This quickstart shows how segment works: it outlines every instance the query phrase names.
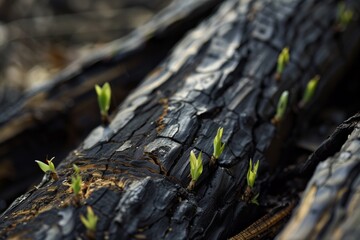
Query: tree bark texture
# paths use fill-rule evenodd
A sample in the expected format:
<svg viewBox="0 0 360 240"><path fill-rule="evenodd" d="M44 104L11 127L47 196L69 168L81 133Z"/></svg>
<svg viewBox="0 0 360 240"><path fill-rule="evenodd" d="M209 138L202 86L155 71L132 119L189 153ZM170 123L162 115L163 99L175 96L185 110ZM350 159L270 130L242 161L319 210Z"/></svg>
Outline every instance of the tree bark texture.
<svg viewBox="0 0 360 240"><path fill-rule="evenodd" d="M276 1L227 0L223 2L219 9L178 43L172 52L120 106L109 126L100 126L93 130L80 146L66 157L57 168L60 180L52 181L46 175L40 184L16 200L13 204L1 217L0 234L3 238L62 239L85 238L85 229L78 217L86 212L86 206L91 206L99 217L96 234L97 239L225 239L244 229L263 214L268 203L267 190L283 165L279 160L282 148L292 130L304 126L303 121L316 112L334 88L356 50L360 37L359 20L353 21L343 32L335 31L337 2L332 0L322 1L306 0ZM254 190L259 194L259 206L243 201L241 197L246 189L246 176L250 159L261 162ZM185 189L189 183L189 155L191 150L203 153L204 170L193 191ZM80 205L73 204L73 196L69 184L74 163L78 165L84 182ZM316 73L322 77L311 104L301 109L297 107L307 83ZM218 127L224 127L225 150L213 168L208 165L213 151L212 143ZM279 97L284 90L288 90L290 94L288 110L282 122L276 125L271 123ZM278 53L286 46L290 47L291 59L279 82L274 77ZM353 9L359 12L360 2L349 1Z"/></svg>
<svg viewBox="0 0 360 240"><path fill-rule="evenodd" d="M277 239L358 239L360 235L359 227L360 205L359 197L360 143L360 112L348 120L338 128L335 132L308 160L313 162L315 157L323 161L318 165L312 178L309 182L300 204L286 227ZM344 143L340 151L328 157L323 158L325 152L332 153L334 148L342 142ZM348 136L346 141L343 140L342 133Z"/></svg>
<svg viewBox="0 0 360 240"><path fill-rule="evenodd" d="M16 102L5 106L1 106L2 112L0 116L0 168L10 167L15 170L5 174L0 174L0 199L13 199L26 189L38 171L37 167L33 163L33 159L41 159L47 155L56 156L55 162L65 157L67 153L77 147L90 131L101 122L94 89L94 85L109 82L113 90L112 107L117 106L142 79L163 59L178 40L188 30L192 28L214 8L220 2L217 0L187 1L175 1L157 15L145 25L124 38L110 43L105 47L85 58L75 62L44 86L32 90Z"/></svg>

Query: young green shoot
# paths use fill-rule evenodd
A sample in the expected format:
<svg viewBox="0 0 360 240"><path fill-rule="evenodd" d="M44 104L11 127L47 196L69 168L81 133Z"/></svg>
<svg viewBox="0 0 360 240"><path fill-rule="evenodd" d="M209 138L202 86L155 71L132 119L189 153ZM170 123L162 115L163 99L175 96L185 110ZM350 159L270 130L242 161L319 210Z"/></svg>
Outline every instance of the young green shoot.
<svg viewBox="0 0 360 240"><path fill-rule="evenodd" d="M254 185L256 180L258 168L259 166L259 161L258 159L257 163L253 166L252 160L250 158L249 164L249 168L247 174L247 183L250 188L253 188Z"/></svg>
<svg viewBox="0 0 360 240"><path fill-rule="evenodd" d="M337 8L337 27L339 31L344 31L354 18L354 13L352 9L348 8L344 2L339 2Z"/></svg>
<svg viewBox="0 0 360 240"><path fill-rule="evenodd" d="M281 76L286 66L289 62L290 58L289 48L287 47L285 47L278 56L277 64L277 68L275 76L276 81L277 80L281 80Z"/></svg>
<svg viewBox="0 0 360 240"><path fill-rule="evenodd" d="M250 203L252 203L256 205L259 205L258 200L257 200L259 196L259 193L256 194L256 195L251 198Z"/></svg>
<svg viewBox="0 0 360 240"><path fill-rule="evenodd" d="M222 142L223 128L221 127L222 128L218 128L217 133L213 141L213 148L214 146L213 154L210 160L210 165L215 165L216 162L219 158L223 151L225 147L225 144L223 143Z"/></svg>
<svg viewBox="0 0 360 240"><path fill-rule="evenodd" d="M257 173L260 161L258 160L254 166L253 163L251 159L250 158L249 165L249 166L247 174L247 186L243 195L242 194L242 198L245 202L249 202L254 204L259 205L257 200L259 195L259 193L258 193L254 195L253 189L254 187L257 176Z"/></svg>
<svg viewBox="0 0 360 240"><path fill-rule="evenodd" d="M302 99L299 104L299 108L303 108L304 107L308 104L309 104L313 97L315 93L318 83L320 79L320 76L317 75L309 81L307 85L304 93Z"/></svg>
<svg viewBox="0 0 360 240"><path fill-rule="evenodd" d="M39 166L44 173L49 173L53 180L58 180L58 176L56 171L55 168L54 163L52 162L55 157L53 157L49 160L46 159L47 163L47 164L38 160L35 160L35 161Z"/></svg>
<svg viewBox="0 0 360 240"><path fill-rule="evenodd" d="M81 191L82 184L82 180L81 176L76 174L71 177L71 187L73 191L74 195L75 196L79 196Z"/></svg>
<svg viewBox="0 0 360 240"><path fill-rule="evenodd" d="M278 124L277 123L281 122L285 114L287 107L289 95L289 93L288 91L284 91L281 95L279 101L278 100L277 110L275 115L272 120L273 125L274 124Z"/></svg>
<svg viewBox="0 0 360 240"><path fill-rule="evenodd" d="M98 218L95 214L93 210L89 205L87 208L87 213L86 217L82 215L80 215L80 219L83 224L86 228L87 230L87 234L89 238L93 239L95 238L96 226L97 226Z"/></svg>
<svg viewBox="0 0 360 240"><path fill-rule="evenodd" d="M196 181L198 180L201 175L203 171L202 154L202 152L199 153L198 158L192 150L190 153L190 169L191 181L188 186L188 187L189 190L193 190L195 186Z"/></svg>
<svg viewBox="0 0 360 240"><path fill-rule="evenodd" d="M74 172L76 172L72 175L71 180L71 185L70 185L74 195L73 198L74 203L77 204L79 203L81 194L82 184L82 179L79 173L81 172L77 166L78 165L73 164Z"/></svg>
<svg viewBox="0 0 360 240"><path fill-rule="evenodd" d="M101 88L99 85L95 85L95 88L97 95L98 102L102 119L103 124L107 125L109 122L109 117L108 112L110 107L111 95L111 89L110 84L106 82Z"/></svg>
<svg viewBox="0 0 360 240"><path fill-rule="evenodd" d="M75 164L73 164L73 167L75 174L79 174L80 172L80 171L79 167Z"/></svg>

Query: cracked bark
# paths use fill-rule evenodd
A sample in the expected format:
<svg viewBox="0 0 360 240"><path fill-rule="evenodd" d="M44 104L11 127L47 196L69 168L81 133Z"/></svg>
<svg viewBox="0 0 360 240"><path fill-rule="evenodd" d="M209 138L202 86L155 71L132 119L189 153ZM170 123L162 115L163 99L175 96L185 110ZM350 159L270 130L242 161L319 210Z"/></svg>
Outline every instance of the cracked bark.
<svg viewBox="0 0 360 240"><path fill-rule="evenodd" d="M355 239L359 238L360 234L358 225L360 213L359 203L360 157L360 112L339 127L335 132L317 151L324 154L312 155L308 161L313 161L314 158L318 158L321 162L317 167L315 172L308 184L299 206L278 239ZM332 148L336 149L339 144L342 145L341 150L335 153ZM340 133L345 133L348 138L344 140ZM328 157L324 153L329 153Z"/></svg>
<svg viewBox="0 0 360 240"><path fill-rule="evenodd" d="M49 154L56 156L55 162L65 157L68 152L77 147L90 131L100 123L99 110L95 108L97 104L93 85L110 81L113 91L113 106L120 104L133 88L165 57L181 36L212 11L215 6L219 4L219 0L185 1L174 1L167 8L160 12L149 22L126 37L115 41L85 58L75 62L44 86L31 90L16 103L1 107L2 111L0 117L0 164L8 165L17 170L8 178L17 180L1 184L0 195L1 200L13 199L28 187L38 170L32 161L24 161L24 159L40 159ZM0 179L3 183L7 179Z"/></svg>
<svg viewBox="0 0 360 240"><path fill-rule="evenodd" d="M114 239L225 239L242 230L261 215L268 200L266 193L274 176L282 166L278 161L281 148L292 129L304 127L303 122L321 107L321 102L325 101L350 60L359 42L360 36L359 20L352 22L344 32L334 32L336 1L329 0L319 2L310 0L274 1L226 0L217 11L180 41L170 55L119 107L117 113L108 127L99 126L88 136L80 146L66 157L57 168L59 181L49 181L45 178L42 184L21 197L1 216L0 237L71 239L84 236L85 230L79 219L79 213L85 214L86 205L92 206L100 221L97 227L96 237ZM243 202L240 197L246 187L246 175L250 158L260 160L259 175L255 185L255 191L260 193L260 207ZM203 152L204 170L193 191L185 190L189 182L189 152L194 149ZM78 207L71 205L71 191L66 183L70 180L73 162L79 166L84 183L82 197L83 205ZM293 111L307 83L316 73L322 76L313 103L301 110ZM277 127L270 123L278 98L285 89L290 92L289 109L283 122ZM223 126L226 146L215 168L208 167L212 152L212 141L219 126ZM291 60L283 73L281 82L274 80L277 56L284 46L290 46ZM359 11L359 1L349 1L354 10Z"/></svg>

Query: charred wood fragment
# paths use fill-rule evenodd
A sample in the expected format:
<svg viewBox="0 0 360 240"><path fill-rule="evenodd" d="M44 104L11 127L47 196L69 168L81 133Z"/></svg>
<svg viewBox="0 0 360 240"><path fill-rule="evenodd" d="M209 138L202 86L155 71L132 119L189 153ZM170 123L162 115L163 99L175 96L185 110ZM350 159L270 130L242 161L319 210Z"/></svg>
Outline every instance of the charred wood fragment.
<svg viewBox="0 0 360 240"><path fill-rule="evenodd" d="M271 232L275 226L280 222L287 218L291 213L295 205L295 200L288 204L288 205L277 211L276 212L267 214L252 224L247 228L235 236L229 239L232 240L241 240L260 239L267 236L270 230Z"/></svg>
<svg viewBox="0 0 360 240"><path fill-rule="evenodd" d="M306 190L302 197L302 200L286 227L277 239L356 239L360 237L359 226L360 206L359 196L360 164L360 122L359 113L353 117L346 121L337 128L335 132L319 149L322 154L316 157L323 156L322 162L318 165L312 178L307 185ZM341 138L337 137L342 133L346 134L347 139L343 140L343 144L339 152L334 153L333 149L328 147L330 143L337 144Z"/></svg>
<svg viewBox="0 0 360 240"><path fill-rule="evenodd" d="M301 170L301 174L312 174L318 164L323 161L328 157L332 156L340 150L343 144L347 139L350 133L351 134L358 123L360 119L360 113L358 113L337 127L333 134L325 141L321 145L308 159L303 166Z"/></svg>

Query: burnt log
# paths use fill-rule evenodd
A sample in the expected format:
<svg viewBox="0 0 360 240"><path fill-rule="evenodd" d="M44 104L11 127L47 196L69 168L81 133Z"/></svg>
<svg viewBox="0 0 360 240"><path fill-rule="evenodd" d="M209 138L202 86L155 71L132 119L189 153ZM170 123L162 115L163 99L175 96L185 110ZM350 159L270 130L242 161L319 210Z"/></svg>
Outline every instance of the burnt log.
<svg viewBox="0 0 360 240"><path fill-rule="evenodd" d="M358 46L360 37L360 22L356 19L343 31L335 30L337 1L330 0L318 2L310 0L273 1L228 0L210 17L187 35L161 64L120 106L109 126L99 126L87 137L79 147L68 155L57 168L59 180L53 181L46 175L41 183L17 199L0 218L0 234L1 238L62 239L86 238L86 232L78 217L86 212L86 206L91 206L100 218L95 235L97 239L225 239L239 232L262 216L270 203L267 190L286 163L279 161L283 146L291 133L304 128L306 121L320 108L344 73ZM254 191L260 193L258 206L241 199L246 189L246 176L250 159L260 160L260 167ZM189 182L189 154L191 150L204 153L204 171L192 192L186 189ZM212 153L212 141L219 126L224 126L225 150L214 166L208 166ZM80 204L74 204L70 185L73 163L78 165L84 182ZM318 74L321 78L316 93L310 104L301 109L297 108L306 85L311 78ZM279 97L284 90L288 90L290 94L288 110L282 122L276 125L271 123ZM274 78L278 53L287 45L290 49L292 58L282 75L281 82ZM349 1L351 8L358 12L360 7L359 1Z"/></svg>
<svg viewBox="0 0 360 240"><path fill-rule="evenodd" d="M0 125L0 169L13 169L0 175L0 201L12 201L28 188L30 184L38 174L38 169L33 163L33 159L42 159L47 155L56 156L55 162L59 161L80 144L89 132L101 122L97 105L94 89L94 85L109 82L113 89L112 109L116 107L145 76L155 68L187 30L192 28L211 11L219 2L218 0L188 1L179 0L172 3L160 12L150 21L145 25L123 38L112 42L88 56L73 63L44 85L29 91L20 99L16 102L1 106Z"/></svg>

